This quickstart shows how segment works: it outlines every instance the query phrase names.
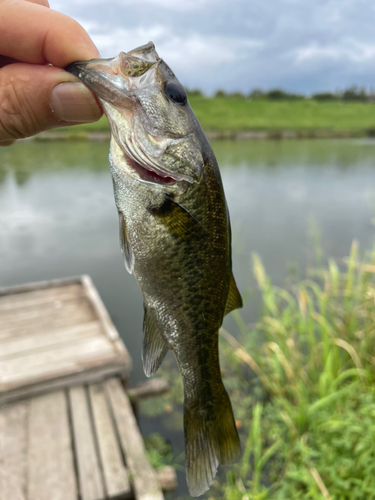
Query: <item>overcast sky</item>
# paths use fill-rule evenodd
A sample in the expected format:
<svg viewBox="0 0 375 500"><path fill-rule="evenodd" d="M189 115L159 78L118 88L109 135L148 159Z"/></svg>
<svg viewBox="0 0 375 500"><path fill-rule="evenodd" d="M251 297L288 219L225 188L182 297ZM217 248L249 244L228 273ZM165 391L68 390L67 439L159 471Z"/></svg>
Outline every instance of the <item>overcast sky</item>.
<svg viewBox="0 0 375 500"><path fill-rule="evenodd" d="M208 94L219 89L248 92L255 88L269 89L280 88L290 91L309 93L320 91L342 89L354 84L375 88L375 1L369 0L146 0L50 0L51 7L78 20L90 34L103 57L115 56L121 51L128 51L151 40L155 43L158 53L169 65L183 84L190 88L200 88Z"/></svg>

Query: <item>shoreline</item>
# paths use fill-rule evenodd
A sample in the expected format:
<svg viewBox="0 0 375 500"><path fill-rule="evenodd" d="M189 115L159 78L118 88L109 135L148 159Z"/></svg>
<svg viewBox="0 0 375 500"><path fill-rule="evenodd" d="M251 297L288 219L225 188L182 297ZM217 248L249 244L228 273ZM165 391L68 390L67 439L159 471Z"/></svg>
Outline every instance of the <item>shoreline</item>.
<svg viewBox="0 0 375 500"><path fill-rule="evenodd" d="M363 130L346 130L338 131L323 129L317 129L305 130L301 130L278 130L230 131L232 130L218 132L214 131L204 131L209 140L275 140L300 139L339 139L375 137L375 129ZM77 141L100 142L105 142L110 140L110 131L97 131L93 132L79 131L58 131L56 130L46 131L28 138L19 140L25 142L38 141L42 142L47 141L63 141L72 142Z"/></svg>

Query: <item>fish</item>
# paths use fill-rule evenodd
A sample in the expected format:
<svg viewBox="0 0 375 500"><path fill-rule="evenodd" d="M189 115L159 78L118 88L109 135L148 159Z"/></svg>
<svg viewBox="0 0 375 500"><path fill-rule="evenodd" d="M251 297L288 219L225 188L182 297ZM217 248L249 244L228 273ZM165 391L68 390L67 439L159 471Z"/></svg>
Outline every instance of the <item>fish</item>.
<svg viewBox="0 0 375 500"><path fill-rule="evenodd" d="M149 43L128 52L122 52L114 58L74 62L65 69L76 76L95 94L107 117L111 131L109 163L113 181L115 201L119 216L120 239L126 270L134 275L142 292L144 305L142 360L146 376L151 376L157 371L169 349L173 351L183 380L186 477L190 495L196 497L208 490L213 483L219 464L234 463L240 456L240 444L230 400L222 381L219 360L218 333L226 314L243 305L232 271L230 220L217 161L209 143L189 104L186 91L168 65L158 56L153 43Z"/></svg>

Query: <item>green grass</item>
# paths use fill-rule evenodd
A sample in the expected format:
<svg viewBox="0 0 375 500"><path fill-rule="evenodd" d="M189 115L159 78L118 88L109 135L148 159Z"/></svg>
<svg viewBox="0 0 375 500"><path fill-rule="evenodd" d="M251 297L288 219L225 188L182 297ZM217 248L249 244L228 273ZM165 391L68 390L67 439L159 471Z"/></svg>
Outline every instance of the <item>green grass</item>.
<svg viewBox="0 0 375 500"><path fill-rule="evenodd" d="M357 246L354 242L344 273L332 260L327 268L312 272L310 278L294 285L289 291L272 286L257 255L253 257L255 279L263 297L263 310L261 318L254 328L249 328L243 323L239 311L234 314L243 335L240 344L225 331L222 335L232 344L225 347L224 368L228 373L233 405L237 416L243 422L245 450L241 462L227 476L227 483L217 484L217 491L229 500L243 499L254 500L314 499L367 500L375 497L375 252L366 263L359 261Z"/></svg>
<svg viewBox="0 0 375 500"><path fill-rule="evenodd" d="M251 326L245 324L239 311L233 312L240 331L238 340L223 329L221 333L221 361L225 384L230 395L240 432L243 449L242 459L225 476L220 475L206 497L230 500L277 500L296 499L367 500L375 498L375 251L365 260L360 260L357 246L354 242L347 263L340 268L332 259L326 267L311 270L305 280L291 284L286 290L272 285L258 256L253 255L253 267L256 284L262 295L262 310L258 322ZM160 413L169 405L167 420L173 415L182 421L181 414L177 411L182 400L181 379L164 367L161 374L166 374L172 384L172 394L159 401Z"/></svg>
<svg viewBox="0 0 375 500"><path fill-rule="evenodd" d="M371 103L343 102L319 102L312 100L290 101L277 101L211 98L195 96L189 98L192 107L205 131L210 132L223 133L227 132L236 133L246 131L275 131L290 130L305 133L318 130L334 133L349 133L353 135L362 135L375 128L375 105ZM110 130L105 118L103 118L96 123L79 125L72 128L64 128L59 130L73 132L101 132Z"/></svg>
<svg viewBox="0 0 375 500"><path fill-rule="evenodd" d="M371 104L347 103L338 103L334 102L320 103L312 100L300 101L285 101L279 102L263 100L219 99L199 98L191 98L192 106L203 128L208 130L219 131L229 130L238 131L265 130L299 130L328 129L336 131L359 131L375 127L375 107Z"/></svg>

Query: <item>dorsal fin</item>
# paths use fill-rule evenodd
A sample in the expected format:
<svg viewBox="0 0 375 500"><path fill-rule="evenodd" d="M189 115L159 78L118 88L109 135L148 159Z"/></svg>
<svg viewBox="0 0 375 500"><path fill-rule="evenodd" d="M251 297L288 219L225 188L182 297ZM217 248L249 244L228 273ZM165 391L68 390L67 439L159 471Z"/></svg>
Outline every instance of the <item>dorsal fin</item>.
<svg viewBox="0 0 375 500"><path fill-rule="evenodd" d="M163 360L168 350L168 345L162 336L162 332L154 308L144 305L143 339L143 348L142 355L144 372L148 377L152 375L156 372Z"/></svg>
<svg viewBox="0 0 375 500"><path fill-rule="evenodd" d="M124 260L126 269L132 275L134 268L134 255L132 251L128 237L126 225L125 220L123 214L119 211L119 230L121 249L124 256Z"/></svg>
<svg viewBox="0 0 375 500"><path fill-rule="evenodd" d="M244 305L243 304L241 296L239 292L232 272L231 275L228 296L224 313L224 316L233 310L240 308Z"/></svg>

